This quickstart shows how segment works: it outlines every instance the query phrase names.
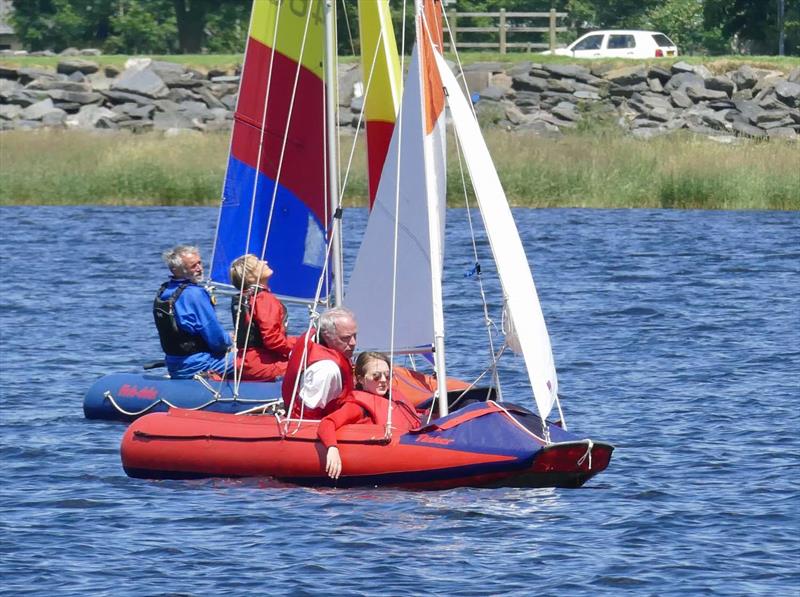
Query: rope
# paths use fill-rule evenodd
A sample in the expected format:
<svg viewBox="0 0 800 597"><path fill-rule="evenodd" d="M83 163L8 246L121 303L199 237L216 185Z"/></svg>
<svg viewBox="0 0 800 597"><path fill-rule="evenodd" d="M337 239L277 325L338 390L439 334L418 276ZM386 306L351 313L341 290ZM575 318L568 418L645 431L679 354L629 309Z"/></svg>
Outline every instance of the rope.
<svg viewBox="0 0 800 597"><path fill-rule="evenodd" d="M165 399L158 399L139 411L129 411L121 407L109 390L102 395L110 402L114 408L122 414L131 417L138 417L152 410L158 406L164 404L171 408L180 408L186 410L202 410L216 403L259 403L264 401L256 399L245 399L236 397L230 398L223 398L217 395L199 406L191 407L185 407L176 405ZM273 401L262 406L267 407L271 404L279 401ZM262 408L261 405L256 408Z"/></svg>
<svg viewBox="0 0 800 597"><path fill-rule="evenodd" d="M593 441L590 439L586 439L587 447L587 452L576 462L580 467L583 463L588 457L588 469L591 470L592 468L592 457Z"/></svg>

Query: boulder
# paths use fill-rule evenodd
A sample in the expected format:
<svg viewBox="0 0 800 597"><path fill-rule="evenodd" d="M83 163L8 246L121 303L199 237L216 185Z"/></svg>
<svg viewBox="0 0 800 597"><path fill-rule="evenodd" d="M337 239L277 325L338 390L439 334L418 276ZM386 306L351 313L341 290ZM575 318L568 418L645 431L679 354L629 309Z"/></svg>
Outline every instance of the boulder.
<svg viewBox="0 0 800 597"><path fill-rule="evenodd" d="M152 104L155 102L152 98L136 93L132 93L121 91L117 91L109 89L100 93L107 98L109 102L113 104L133 102L139 105L145 105Z"/></svg>
<svg viewBox="0 0 800 597"><path fill-rule="evenodd" d="M464 80L470 93L478 92L486 88L490 85L490 79L491 73L488 71L464 71Z"/></svg>
<svg viewBox="0 0 800 597"><path fill-rule="evenodd" d="M12 120L16 119L22 115L23 109L21 106L13 104L0 104L0 119L5 120Z"/></svg>
<svg viewBox="0 0 800 597"><path fill-rule="evenodd" d="M91 74L99 70L99 66L96 62L79 59L73 59L69 60L63 60L58 63L56 71L61 74L69 75L75 72L80 72L84 74Z"/></svg>
<svg viewBox="0 0 800 597"><path fill-rule="evenodd" d="M672 77L672 73L663 68L656 66L650 66L647 72L647 79L656 79L660 81L662 85L668 81Z"/></svg>
<svg viewBox="0 0 800 597"><path fill-rule="evenodd" d="M16 81L8 79L0 79L0 101L6 102L11 95L23 89L22 85Z"/></svg>
<svg viewBox="0 0 800 597"><path fill-rule="evenodd" d="M548 85L547 80L541 78L528 75L521 75L513 77L513 81L512 85L514 90L521 91L530 91L543 92L548 89Z"/></svg>
<svg viewBox="0 0 800 597"><path fill-rule="evenodd" d="M18 72L18 68L6 65L0 64L0 79L5 79L16 80L19 76Z"/></svg>
<svg viewBox="0 0 800 597"><path fill-rule="evenodd" d="M569 102L561 102L551 110L551 113L561 119L572 122L580 120L581 116L576 105Z"/></svg>
<svg viewBox="0 0 800 597"><path fill-rule="evenodd" d="M68 117L65 122L68 127L73 128L87 129L95 127L101 118L112 119L116 116L112 110L96 105L85 105L75 114Z"/></svg>
<svg viewBox="0 0 800 597"><path fill-rule="evenodd" d="M489 86L482 90L481 90L479 94L481 99L487 99L491 100L500 101L505 95L505 91L499 87L493 86Z"/></svg>
<svg viewBox="0 0 800 597"><path fill-rule="evenodd" d="M169 94L169 90L164 82L155 71L149 68L129 68L118 77L111 85L111 90L116 91L136 94L156 99L165 97Z"/></svg>
<svg viewBox="0 0 800 597"><path fill-rule="evenodd" d="M697 103L703 101L707 101L723 99L728 99L728 94L722 91L717 91L693 85L687 85L685 89L686 94L693 102Z"/></svg>
<svg viewBox="0 0 800 597"><path fill-rule="evenodd" d="M680 62L673 63L670 68L673 74L688 73L695 74L695 67L683 61L678 61Z"/></svg>
<svg viewBox="0 0 800 597"><path fill-rule="evenodd" d="M755 86L758 81L758 77L754 69L748 65L741 65L737 70L730 74L731 79L738 89L749 89Z"/></svg>
<svg viewBox="0 0 800 597"><path fill-rule="evenodd" d="M726 76L712 76L705 79L705 87L712 90L725 92L729 98L735 90L735 86L732 80Z"/></svg>
<svg viewBox="0 0 800 597"><path fill-rule="evenodd" d="M606 72L603 78L617 85L625 87L635 86L641 84L646 84L647 78L647 72L643 66L633 66L614 69Z"/></svg>
<svg viewBox="0 0 800 597"><path fill-rule="evenodd" d="M800 83L791 82L787 80L779 82L774 87L776 97L783 103L791 107L800 107Z"/></svg>
<svg viewBox="0 0 800 597"><path fill-rule="evenodd" d="M732 130L738 135L752 138L763 138L767 136L764 130L760 128L744 122L738 121L733 121L731 125Z"/></svg>
<svg viewBox="0 0 800 597"><path fill-rule="evenodd" d="M543 70L547 71L551 77L573 79L578 79L592 76L588 68L582 66L566 64L567 65L555 64L547 64L542 66Z"/></svg>
<svg viewBox="0 0 800 597"><path fill-rule="evenodd" d="M41 120L46 114L57 111L60 112L63 110L56 108L51 98L47 98L35 103L34 103L23 109L20 115L24 120Z"/></svg>
<svg viewBox="0 0 800 597"><path fill-rule="evenodd" d="M35 80L44 78L53 79L57 79L64 78L51 70L47 70L36 68L20 68L18 71L18 80L21 84L26 85Z"/></svg>
<svg viewBox="0 0 800 597"><path fill-rule="evenodd" d="M673 106L677 108L685 109L691 107L694 103L682 89L675 89L670 92L670 100Z"/></svg>
<svg viewBox="0 0 800 597"><path fill-rule="evenodd" d="M692 72L681 72L670 78L670 79L664 86L665 91L671 91L684 88L690 85L700 88L705 88L705 81L698 75Z"/></svg>

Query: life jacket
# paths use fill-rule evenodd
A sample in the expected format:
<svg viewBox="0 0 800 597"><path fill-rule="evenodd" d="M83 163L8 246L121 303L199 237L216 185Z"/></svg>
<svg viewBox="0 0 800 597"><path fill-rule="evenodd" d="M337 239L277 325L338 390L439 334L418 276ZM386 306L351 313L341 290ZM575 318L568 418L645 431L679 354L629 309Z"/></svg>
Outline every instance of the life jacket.
<svg viewBox="0 0 800 597"><path fill-rule="evenodd" d="M374 424L383 425L387 424L389 413L389 401L387 397L382 396L358 390L354 390L345 400L357 403L365 411ZM393 429L401 434L420 426L420 421L413 406L400 396L393 393L392 424Z"/></svg>
<svg viewBox="0 0 800 597"><path fill-rule="evenodd" d="M187 281L180 284L172 294L166 299L162 299L161 296L170 282L162 284L155 298L153 306L153 314L161 345L165 354L176 356L186 356L201 352L210 352L210 348L202 336L193 334L183 330L178 326L175 315L175 304L183 292L192 282Z"/></svg>
<svg viewBox="0 0 800 597"><path fill-rule="evenodd" d="M338 408L346 397L350 395L354 388L354 379L352 365L348 359L340 352L322 345L314 341L315 330L311 330L307 335L303 335L298 338L290 354L285 375L282 384L282 396L287 409L291 405L296 382L305 372L306 368L316 362L324 360L330 360L335 362L339 368L342 381L342 392L322 408L310 408L304 406L299 394L294 401L294 406L291 416L297 418L301 416L306 419L321 419ZM304 349L306 353L305 366L302 368ZM302 384L298 383L298 394Z"/></svg>
<svg viewBox="0 0 800 597"><path fill-rule="evenodd" d="M263 347L263 342L257 326L251 324L253 310L256 292L265 291L264 288L253 285L241 293L241 295L232 297L231 302L231 310L234 328L236 329L236 344L238 348ZM239 305L242 304L245 308L239 321Z"/></svg>

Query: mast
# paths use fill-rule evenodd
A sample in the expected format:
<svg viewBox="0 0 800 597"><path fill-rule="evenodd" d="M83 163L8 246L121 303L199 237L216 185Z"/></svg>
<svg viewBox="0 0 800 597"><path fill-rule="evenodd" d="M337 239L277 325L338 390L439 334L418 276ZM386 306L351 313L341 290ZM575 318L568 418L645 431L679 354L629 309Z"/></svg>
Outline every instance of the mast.
<svg viewBox="0 0 800 597"><path fill-rule="evenodd" d="M325 48L326 106L326 129L329 203L332 216L332 251L334 294L334 306L342 306L343 294L343 271L341 225L341 215L339 201L337 123L338 117L336 96L337 86L337 63L335 17L335 7L334 0L325 0Z"/></svg>

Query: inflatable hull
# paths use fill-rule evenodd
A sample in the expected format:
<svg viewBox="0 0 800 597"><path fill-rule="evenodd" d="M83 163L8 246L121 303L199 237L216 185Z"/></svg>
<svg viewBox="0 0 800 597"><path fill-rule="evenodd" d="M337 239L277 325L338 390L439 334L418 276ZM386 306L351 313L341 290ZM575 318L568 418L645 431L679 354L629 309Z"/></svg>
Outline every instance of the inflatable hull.
<svg viewBox="0 0 800 597"><path fill-rule="evenodd" d="M85 418L130 421L153 412L165 412L172 407L224 413L235 413L269 405L281 398L281 382L240 382L238 395L234 397L234 386L231 380L222 381L186 379L175 380L163 375L131 372L106 375L95 382L86 393L83 404Z"/></svg>
<svg viewBox="0 0 800 597"><path fill-rule="evenodd" d="M481 487L511 486L518 487L579 487L608 466L613 448L608 444L579 438L549 423L546 442L539 418L523 409L489 402L472 404L442 419L408 433L386 438L386 426L369 424L349 425L338 430L337 439L343 463L343 474L336 482L325 474L325 449L317 438L317 421L288 421L276 416L232 415L179 410L147 415L136 421L127 430L121 443L121 460L128 476L143 478L268 477L298 485L347 487L378 486L417 489L443 489L466 486Z"/></svg>

